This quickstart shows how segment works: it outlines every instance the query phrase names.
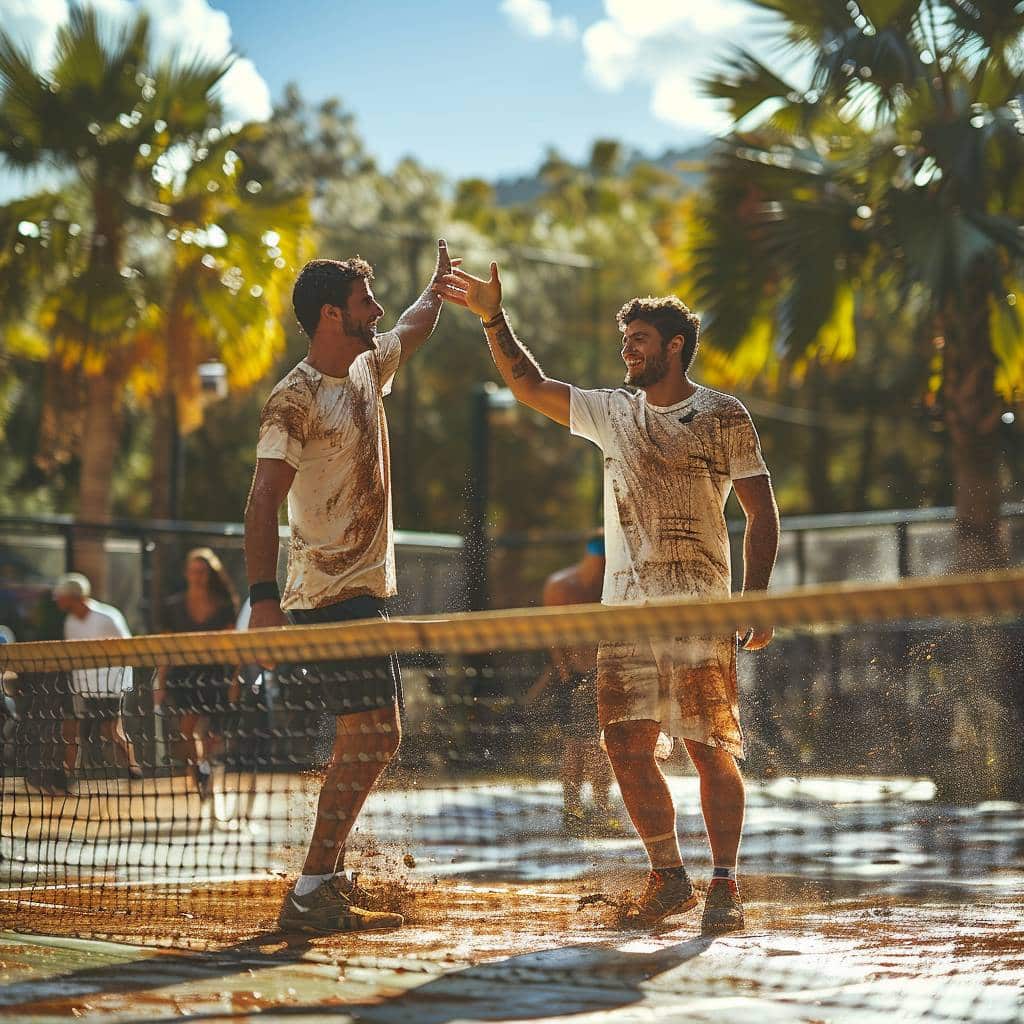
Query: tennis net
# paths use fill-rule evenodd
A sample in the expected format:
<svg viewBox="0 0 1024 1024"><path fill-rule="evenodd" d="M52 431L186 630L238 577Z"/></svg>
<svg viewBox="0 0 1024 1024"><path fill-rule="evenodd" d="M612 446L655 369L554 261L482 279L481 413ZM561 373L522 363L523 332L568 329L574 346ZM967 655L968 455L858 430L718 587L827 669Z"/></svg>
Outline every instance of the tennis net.
<svg viewBox="0 0 1024 1024"><path fill-rule="evenodd" d="M518 610L243 632L0 646L4 701L0 835L0 928L190 944L253 935L273 926L277 906L306 854L325 770L337 745L346 766L342 785L363 786L376 749L336 736L338 704L377 692L382 659L397 651L402 667L404 705L401 749L369 797L346 846L346 866L361 872L379 908L410 910L421 886L509 884L564 885L595 896L644 871L646 860L598 742L592 665L595 645L612 641L648 644L772 625L777 639L761 653L738 652L740 697L746 741L747 817L739 869L751 886L818 885L825 894L867 885L908 892L997 883L1003 893L1024 894L1021 721L1024 702L1024 571L880 585L839 585L717 601ZM697 879L711 873L697 780L682 743L676 743L663 765L676 803L683 858Z"/></svg>

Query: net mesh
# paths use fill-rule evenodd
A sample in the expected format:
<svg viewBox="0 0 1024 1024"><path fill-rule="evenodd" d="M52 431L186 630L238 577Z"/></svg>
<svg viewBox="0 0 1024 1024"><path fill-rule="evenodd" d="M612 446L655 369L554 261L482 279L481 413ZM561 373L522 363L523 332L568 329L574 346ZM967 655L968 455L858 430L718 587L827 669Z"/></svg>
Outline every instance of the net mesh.
<svg viewBox="0 0 1024 1024"><path fill-rule="evenodd" d="M344 735L348 709L379 699L391 652L399 654L404 696L401 749L367 800L348 842L344 864L362 875L370 908L397 910L413 921L437 923L491 904L513 917L524 887L569 917L580 898L595 927L612 922L626 890L642 882L647 862L597 740L594 678L583 671L569 682L551 671L551 650L572 650L583 660L598 642L730 633L751 624L776 626L776 641L762 653L738 655L746 747L747 813L740 867L746 898L762 901L761 924L836 900L983 893L989 906L1010 906L1024 894L1021 721L1024 680L1024 571L879 586L836 586L710 602L614 608L537 609L216 634L0 646L4 698L2 805L0 809L0 928L221 948L273 929L283 896L304 861L329 760L340 757L342 786L361 791L396 737L381 725L375 735ZM696 881L707 880L711 867L698 781L682 744L676 743L663 766L675 800L682 855Z"/></svg>

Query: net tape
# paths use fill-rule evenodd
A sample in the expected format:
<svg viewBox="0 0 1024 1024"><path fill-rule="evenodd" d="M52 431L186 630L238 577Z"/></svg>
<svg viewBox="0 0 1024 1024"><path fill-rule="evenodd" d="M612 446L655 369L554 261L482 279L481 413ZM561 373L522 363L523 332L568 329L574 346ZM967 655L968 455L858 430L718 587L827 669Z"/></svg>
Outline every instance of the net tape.
<svg viewBox="0 0 1024 1024"><path fill-rule="evenodd" d="M314 652L318 658L349 658L415 651L473 654L496 650L523 651L565 644L597 644L613 635L616 640L723 634L756 626L782 628L948 618L964 620L1018 615L1024 612L1024 569L1015 569L967 575L912 579L893 584L844 583L807 587L781 593L750 593L721 599L654 602L643 606L587 605L507 610L310 626L296 626L223 633L187 633L115 639L7 644L0 652L5 669L16 671L54 671L118 665L161 666L171 657L177 665L202 665L215 658L255 661L266 660L299 661Z"/></svg>

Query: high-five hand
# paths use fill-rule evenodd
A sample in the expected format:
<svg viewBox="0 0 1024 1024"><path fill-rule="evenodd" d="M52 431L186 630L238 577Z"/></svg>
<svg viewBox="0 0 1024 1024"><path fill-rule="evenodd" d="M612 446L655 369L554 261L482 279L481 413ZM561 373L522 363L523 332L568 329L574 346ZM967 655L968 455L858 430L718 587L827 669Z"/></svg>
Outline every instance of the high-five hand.
<svg viewBox="0 0 1024 1024"><path fill-rule="evenodd" d="M458 259L453 261L450 257L445 239L438 239L438 252L436 268L432 280L432 284L436 285L445 275L449 275L452 271L453 265L457 265L462 261Z"/></svg>
<svg viewBox="0 0 1024 1024"><path fill-rule="evenodd" d="M436 292L444 299L467 308L483 320L490 320L501 311L502 290L496 263L492 262L490 266L490 278L486 281L471 275L457 267L453 267L450 272L440 277L434 287Z"/></svg>

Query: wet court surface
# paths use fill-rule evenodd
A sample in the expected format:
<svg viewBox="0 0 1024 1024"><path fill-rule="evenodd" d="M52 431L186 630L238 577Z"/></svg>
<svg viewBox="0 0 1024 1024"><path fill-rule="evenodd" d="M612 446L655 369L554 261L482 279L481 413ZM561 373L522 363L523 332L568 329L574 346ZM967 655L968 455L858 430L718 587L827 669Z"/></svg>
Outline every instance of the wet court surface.
<svg viewBox="0 0 1024 1024"><path fill-rule="evenodd" d="M398 932L297 941L269 931L216 951L189 953L83 940L38 939L7 933L0 937L0 1015L21 1021L110 1020L310 1020L393 1022L543 1021L570 1018L576 1022L687 1021L887 1021L896 1020L1016 1022L1024 1015L1024 927L1016 900L975 898L962 904L908 901L891 897L818 899L814 891L781 893L774 899L748 897L748 931L712 940L698 936L698 911L677 919L657 935L634 936L613 930L599 914L576 910L576 897L547 887L431 887L415 895L414 923Z"/></svg>
<svg viewBox="0 0 1024 1024"><path fill-rule="evenodd" d="M483 784L453 788L381 789L369 803L349 858L385 909L401 910L409 924L397 932L298 940L274 932L280 901L301 858L312 815L316 779L273 776L273 786L245 806L230 793L195 813L194 796L161 788L153 781L86 794L60 818L37 796L14 793L0 858L0 1017L19 1021L287 1019L441 1024L475 1021L700 1021L761 1024L774 1021L1024 1021L1024 815L1016 804L943 809L924 780L779 780L751 785L741 879L749 925L744 933L711 940L699 937L699 909L672 921L658 935L634 936L615 929L613 912L600 901L580 911L580 896L622 893L643 883L643 851L631 833L597 839L563 834L557 785ZM672 778L686 858L698 883L709 871L695 781ZM46 854L64 865L58 872L32 872ZM102 882L102 889L78 885L85 877Z"/></svg>

